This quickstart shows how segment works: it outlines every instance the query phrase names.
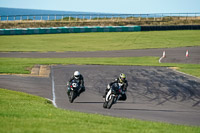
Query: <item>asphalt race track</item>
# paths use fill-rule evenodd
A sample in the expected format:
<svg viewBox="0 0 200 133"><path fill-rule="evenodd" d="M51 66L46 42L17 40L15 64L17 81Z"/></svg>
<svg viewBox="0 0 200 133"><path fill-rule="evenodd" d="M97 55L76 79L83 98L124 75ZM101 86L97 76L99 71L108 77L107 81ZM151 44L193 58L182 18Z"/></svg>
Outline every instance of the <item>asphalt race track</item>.
<svg viewBox="0 0 200 133"><path fill-rule="evenodd" d="M134 66L111 66L103 65L105 66L95 65L59 65L57 66L51 66L51 74L49 78L35 77L25 77L13 75L0 75L0 88L4 88L12 90L20 91L36 95L50 99L54 101L57 107L72 110L89 113L93 113L121 117L134 118L144 120L168 122L178 124L195 125L200 126L200 79L174 71L165 67L156 67ZM117 77L121 72L126 73L129 84L126 101L121 101L116 104L109 110L103 108L103 101L102 96L104 92L106 85ZM79 70L83 74L85 81L86 91L79 96L73 103L69 103L66 93L66 82L71 76L75 70ZM189 48L183 48L177 49L178 52L173 52L173 49L167 49L166 53L172 52L172 56L166 54L166 58L164 58L162 62L173 61L189 63L191 62L199 64L200 47L189 47L190 57L186 59L185 54L185 50ZM153 49L151 50L146 50L144 56L162 56L162 49ZM0 53L1 57L5 57L5 53ZM124 53L121 51L117 53ZM14 52L16 54L20 53ZM12 55L12 53L7 55ZM134 53L136 53L137 49Z"/></svg>
<svg viewBox="0 0 200 133"><path fill-rule="evenodd" d="M122 50L116 51L98 51L92 52L94 51L88 52L71 52L73 51L67 52L43 52L45 53L39 52L0 52L0 57L6 57L25 58L62 58L81 57L134 57L149 56L153 56L160 57L163 55L163 51L165 51L166 55L167 58L165 58L161 61L164 63L164 62L177 63L183 63L187 64L188 63L193 64L191 63L200 64L200 46L195 46L197 47L190 47L174 48L170 48L154 49L134 50ZM187 49L189 52L189 59L185 58L186 53Z"/></svg>

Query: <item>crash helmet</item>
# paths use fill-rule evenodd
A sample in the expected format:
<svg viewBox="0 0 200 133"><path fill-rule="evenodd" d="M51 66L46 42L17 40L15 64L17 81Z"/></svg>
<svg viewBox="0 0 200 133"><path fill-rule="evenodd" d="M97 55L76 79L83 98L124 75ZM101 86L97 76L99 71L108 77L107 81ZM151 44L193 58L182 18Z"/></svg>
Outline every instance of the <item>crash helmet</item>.
<svg viewBox="0 0 200 133"><path fill-rule="evenodd" d="M119 81L120 83L124 83L126 79L126 75L123 73L121 73L119 77Z"/></svg>
<svg viewBox="0 0 200 133"><path fill-rule="evenodd" d="M75 79L79 79L80 75L80 72L79 71L75 71L74 74Z"/></svg>

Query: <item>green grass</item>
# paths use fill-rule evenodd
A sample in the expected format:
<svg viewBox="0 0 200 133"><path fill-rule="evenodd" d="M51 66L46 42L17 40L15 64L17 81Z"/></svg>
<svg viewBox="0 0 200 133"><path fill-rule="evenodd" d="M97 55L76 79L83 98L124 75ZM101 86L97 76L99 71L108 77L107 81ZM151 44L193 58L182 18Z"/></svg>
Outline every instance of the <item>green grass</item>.
<svg viewBox="0 0 200 133"><path fill-rule="evenodd" d="M149 66L157 66L172 67L176 67L180 68L178 70L189 74L195 76L200 77L200 65L198 64L183 64L163 63L158 63L159 57L122 57L120 58L0 58L0 73L17 73L19 74L30 73L30 68L34 66L32 65L39 64L45 64L49 65L62 64L75 64L79 65L86 64L108 65L130 65Z"/></svg>
<svg viewBox="0 0 200 133"><path fill-rule="evenodd" d="M102 33L84 33L62 34L54 34L32 35L27 35L5 36L0 36L0 51L38 51L42 52L49 51L97 51L112 50L135 49L159 48L183 47L186 46L200 46L200 30L182 30L178 31L161 31L139 32L124 32Z"/></svg>
<svg viewBox="0 0 200 133"><path fill-rule="evenodd" d="M89 114L60 109L55 108L49 101L45 99L40 97L27 94L20 92L11 91L3 89L0 89L0 132L3 133L65 133L63 132L78 133L120 133L124 132L129 133L200 133L200 127L190 126L177 125L157 122L143 121L133 119L121 118L115 118L113 117L94 114Z"/></svg>
<svg viewBox="0 0 200 133"><path fill-rule="evenodd" d="M141 121L132 119L120 118L98 115L82 113L59 109L55 108L45 99L36 96L28 95L27 94L0 89L0 133L10 133L14 132L17 133L30 132L43 133L47 132L49 133L71 132L75 133L82 132L88 133L92 132L117 133L115 132L146 133L159 133L163 132L168 133L200 133L200 127L185 126L153 122ZM200 46L200 30L191 31L165 31L143 32L104 33L95 33L73 34L59 34L35 35L0 36L0 51L25 51L23 52L32 51L38 51L42 52L49 51L88 51L111 50L134 49L159 48L193 46ZM37 64L46 64L50 65L55 64L88 64L111 65L134 65L153 66L178 67L180 71L196 76L200 77L200 65L196 64L184 64L158 63L158 57L123 57L119 58L0 58L0 73L30 73L30 68Z"/></svg>

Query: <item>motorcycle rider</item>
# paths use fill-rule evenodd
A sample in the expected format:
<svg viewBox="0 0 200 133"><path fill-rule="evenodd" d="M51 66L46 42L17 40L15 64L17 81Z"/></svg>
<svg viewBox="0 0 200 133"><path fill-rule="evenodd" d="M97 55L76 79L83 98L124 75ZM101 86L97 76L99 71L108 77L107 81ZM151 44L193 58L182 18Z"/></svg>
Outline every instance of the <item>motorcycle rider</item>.
<svg viewBox="0 0 200 133"><path fill-rule="evenodd" d="M72 81L73 80L78 80L79 82L78 81L80 88L78 92L79 95L83 92L85 91L84 80L83 76L81 75L79 71L75 71L71 78L70 79L67 84L68 89L67 93L69 96L70 90L70 84Z"/></svg>
<svg viewBox="0 0 200 133"><path fill-rule="evenodd" d="M128 81L126 79L126 75L123 73L121 73L119 77L109 84L108 85L105 91L105 95L104 93L103 98L105 98L107 94L107 93L110 89L113 84L116 83L120 83L122 88L122 91L121 96L119 100L121 100L125 101L127 99L125 91L126 92L127 91L128 83Z"/></svg>

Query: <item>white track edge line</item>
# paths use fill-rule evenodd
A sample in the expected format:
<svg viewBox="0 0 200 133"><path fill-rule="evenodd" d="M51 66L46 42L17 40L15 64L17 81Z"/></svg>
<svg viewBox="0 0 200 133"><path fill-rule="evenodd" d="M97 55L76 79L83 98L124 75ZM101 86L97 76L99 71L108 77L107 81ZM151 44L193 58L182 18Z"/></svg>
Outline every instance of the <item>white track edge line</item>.
<svg viewBox="0 0 200 133"><path fill-rule="evenodd" d="M200 78L186 73L173 69L172 70L174 71L182 74L185 75L199 79L200 79Z"/></svg>
<svg viewBox="0 0 200 133"><path fill-rule="evenodd" d="M163 56L159 59L159 63L161 63L161 61L164 57Z"/></svg>
<svg viewBox="0 0 200 133"><path fill-rule="evenodd" d="M51 72L52 82L52 92L53 98L52 102L55 107L57 108L56 102L55 89L54 77L53 68L51 66L51 70L52 74Z"/></svg>

